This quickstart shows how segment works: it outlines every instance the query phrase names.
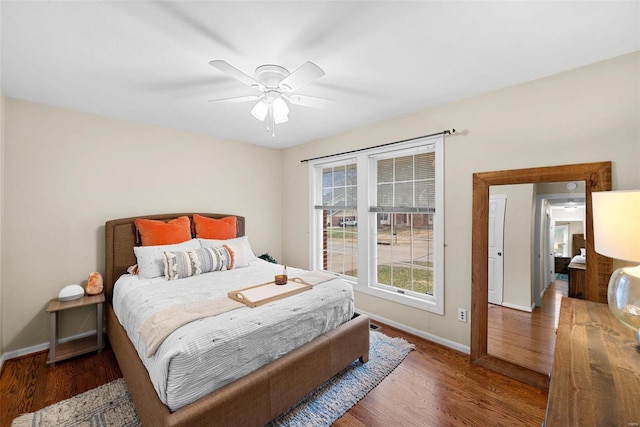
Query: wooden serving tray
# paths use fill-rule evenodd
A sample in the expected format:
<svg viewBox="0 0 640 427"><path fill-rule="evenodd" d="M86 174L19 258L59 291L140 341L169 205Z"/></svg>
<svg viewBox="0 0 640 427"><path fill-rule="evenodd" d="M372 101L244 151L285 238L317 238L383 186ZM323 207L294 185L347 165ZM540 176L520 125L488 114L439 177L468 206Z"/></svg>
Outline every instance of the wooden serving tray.
<svg viewBox="0 0 640 427"><path fill-rule="evenodd" d="M305 291L309 290L313 287L294 279L290 279L285 285L276 285L273 281L241 289L228 292L228 297L237 301L241 302L250 307L255 307L280 299Z"/></svg>

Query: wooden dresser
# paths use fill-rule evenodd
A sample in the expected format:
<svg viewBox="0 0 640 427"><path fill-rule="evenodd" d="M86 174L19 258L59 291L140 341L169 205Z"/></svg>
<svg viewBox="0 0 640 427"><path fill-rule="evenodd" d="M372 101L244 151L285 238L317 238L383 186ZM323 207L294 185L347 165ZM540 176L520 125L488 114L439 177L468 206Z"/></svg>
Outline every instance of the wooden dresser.
<svg viewBox="0 0 640 427"><path fill-rule="evenodd" d="M614 426L627 427L640 426L640 351L637 346L634 331L620 323L611 313L607 304L603 304L563 297L561 307L549 393L545 427L590 426Z"/></svg>
<svg viewBox="0 0 640 427"><path fill-rule="evenodd" d="M574 263L570 263L568 266L569 277L568 278L568 296L573 298L584 299L586 291L586 264Z"/></svg>

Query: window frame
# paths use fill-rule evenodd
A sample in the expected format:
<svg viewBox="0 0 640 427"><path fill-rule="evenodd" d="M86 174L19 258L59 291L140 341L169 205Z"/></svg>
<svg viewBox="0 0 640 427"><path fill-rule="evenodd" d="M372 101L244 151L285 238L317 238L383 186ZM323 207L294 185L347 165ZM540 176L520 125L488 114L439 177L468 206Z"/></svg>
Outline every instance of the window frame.
<svg viewBox="0 0 640 427"><path fill-rule="evenodd" d="M347 163L355 163L357 168L357 237L358 241L357 252L358 278L340 275L344 279L352 283L354 290L401 304L442 315L444 312L444 135L438 135L400 143L309 161L309 168L309 237L309 263L311 269L323 269L322 258L322 216L316 207L322 200L322 169ZM381 157L397 157L426 151L435 153L435 207L433 235L434 242L433 285L433 295L417 296L410 292L401 293L370 282L376 275L376 231L375 211L370 211L376 196L374 194L377 190L374 162Z"/></svg>

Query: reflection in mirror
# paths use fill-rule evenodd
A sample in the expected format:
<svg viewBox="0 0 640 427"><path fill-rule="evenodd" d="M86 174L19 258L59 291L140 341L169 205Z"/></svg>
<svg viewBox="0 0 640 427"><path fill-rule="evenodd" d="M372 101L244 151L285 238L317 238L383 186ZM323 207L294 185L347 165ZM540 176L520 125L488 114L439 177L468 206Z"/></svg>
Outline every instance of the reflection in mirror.
<svg viewBox="0 0 640 427"><path fill-rule="evenodd" d="M570 182L502 185L492 185L489 189L488 290L488 354L545 374L550 372L555 344L555 330L557 325L561 297L569 297L569 268L573 254L580 252L580 247L574 247L574 241L584 241L585 217L585 181ZM580 283L584 284L585 264L578 270L583 276Z"/></svg>
<svg viewBox="0 0 640 427"><path fill-rule="evenodd" d="M543 389L548 389L549 379L547 375L488 353L488 282L489 264L488 260L489 238L488 234L490 185L535 184L554 182L585 181L585 201L586 205L585 224L586 253L588 261L586 268L585 300L599 302L607 302L607 285L612 269L612 260L596 253L594 249L591 198L592 192L611 190L611 161L599 162L473 173L472 255L472 292L470 360L475 364L495 371ZM532 234L530 225L525 227Z"/></svg>

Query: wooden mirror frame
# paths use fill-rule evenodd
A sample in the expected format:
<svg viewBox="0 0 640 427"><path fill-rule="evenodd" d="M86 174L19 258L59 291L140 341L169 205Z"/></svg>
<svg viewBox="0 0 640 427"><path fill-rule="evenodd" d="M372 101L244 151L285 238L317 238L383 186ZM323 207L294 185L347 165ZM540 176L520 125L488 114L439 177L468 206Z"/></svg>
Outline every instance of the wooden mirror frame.
<svg viewBox="0 0 640 427"><path fill-rule="evenodd" d="M587 265L586 280L586 300L607 303L607 288L612 269L612 260L596 253L594 249L591 192L611 190L611 162L589 163L477 173L473 173L472 265L471 345L470 350L470 362L542 389L549 390L549 376L488 354L487 332L488 328L488 224L489 186L494 185L521 184L572 181L585 181L585 190L586 210L585 217Z"/></svg>

